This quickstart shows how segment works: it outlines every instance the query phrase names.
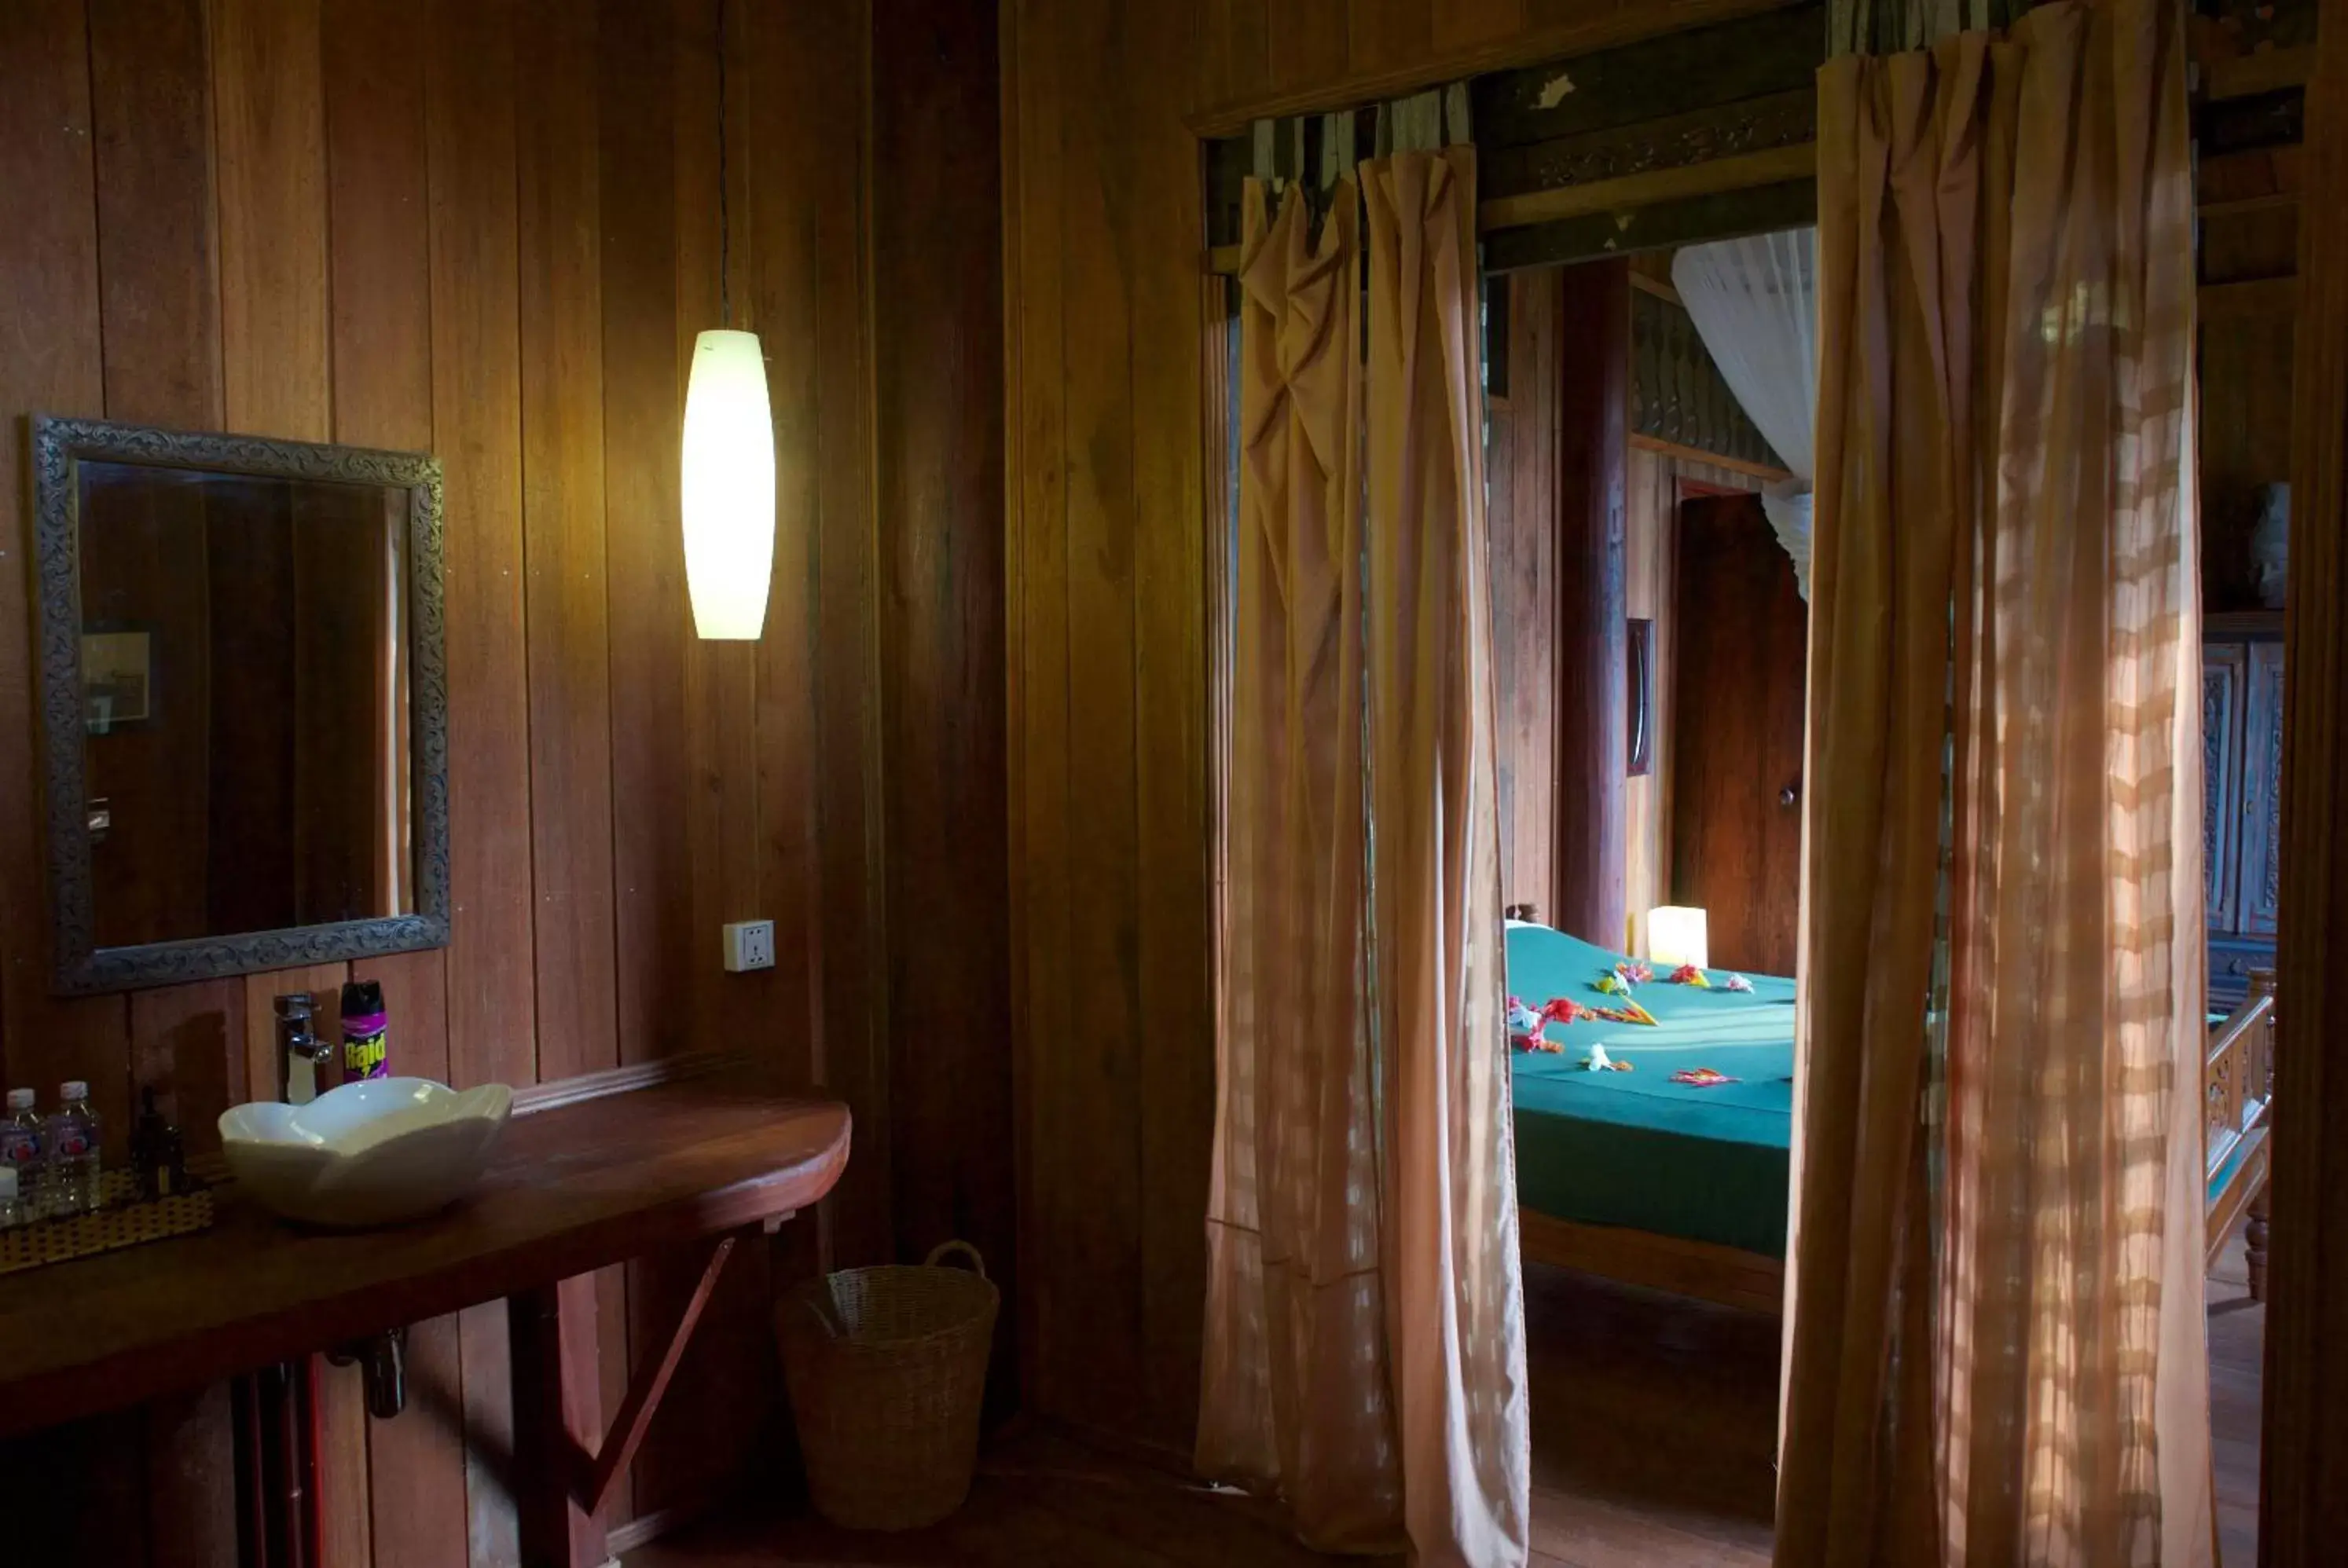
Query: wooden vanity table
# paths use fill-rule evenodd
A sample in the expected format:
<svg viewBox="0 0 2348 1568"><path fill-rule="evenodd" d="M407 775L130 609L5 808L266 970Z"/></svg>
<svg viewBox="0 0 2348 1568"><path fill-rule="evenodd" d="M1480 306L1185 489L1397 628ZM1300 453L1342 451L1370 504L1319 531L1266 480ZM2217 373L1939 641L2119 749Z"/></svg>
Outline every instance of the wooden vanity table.
<svg viewBox="0 0 2348 1568"><path fill-rule="evenodd" d="M561 1085L518 1101L516 1116L478 1191L447 1214L411 1225L352 1235L297 1231L229 1194L220 1222L207 1232L18 1275L0 1295L0 1438L47 1427L337 1348L502 1296L509 1301L524 1561L582 1568L605 1562L600 1508L637 1446L736 1237L771 1229L829 1193L849 1159L851 1123L843 1104L788 1096L739 1074L718 1074L573 1101ZM702 1278L667 1343L644 1359L607 1432L597 1410L592 1345L579 1342L580 1314L565 1311L561 1282L694 1239L708 1245Z"/></svg>

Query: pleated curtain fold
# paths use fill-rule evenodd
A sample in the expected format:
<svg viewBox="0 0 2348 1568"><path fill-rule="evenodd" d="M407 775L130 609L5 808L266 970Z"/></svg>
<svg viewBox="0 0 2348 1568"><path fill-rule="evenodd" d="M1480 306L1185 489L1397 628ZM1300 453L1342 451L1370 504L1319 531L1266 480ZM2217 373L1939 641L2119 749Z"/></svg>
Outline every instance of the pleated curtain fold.
<svg viewBox="0 0 2348 1568"><path fill-rule="evenodd" d="M1403 152L1363 166L1369 238L1368 518L1371 763L1377 1014L1384 1040L1389 1146L1387 1299L1408 1528L1418 1563L1487 1568L1526 1562L1529 1546L1529 1439L1498 878L1496 704L1484 479L1473 148L1455 145L1439 152Z"/></svg>
<svg viewBox="0 0 2348 1568"><path fill-rule="evenodd" d="M1357 201L1345 179L1317 237L1303 194L1292 186L1272 212L1266 186L1251 179L1244 193L1240 376L1240 484L1218 1112L1209 1214L1209 1284L1198 1459L1201 1472L1284 1495L1302 1539L1324 1550L1385 1551L1400 1544L1400 1477L1388 1381L1376 1071L1368 1000L1359 440L1361 283Z"/></svg>
<svg viewBox="0 0 2348 1568"><path fill-rule="evenodd" d="M2191 364L2194 295L2183 15L2176 0L2066 0L2031 11L2006 37L1966 33L1922 53L1831 59L1819 75L1821 357L1792 1253L1776 1560L1782 1565L2200 1565L2212 1560L2202 1258L2200 1059L2205 1043L2199 705L2185 695L2199 660Z"/></svg>
<svg viewBox="0 0 2348 1568"><path fill-rule="evenodd" d="M1241 461L1217 1130L1209 1214L1210 1281L1197 1459L1201 1471L1284 1498L1302 1539L1326 1551L1410 1550L1420 1563L1507 1568L1528 1556L1529 1435L1501 989L1491 652L1484 516L1472 155L1399 153L1338 182L1317 234L1304 197L1248 182L1241 272ZM1369 274L1366 366L1362 356L1365 259Z"/></svg>

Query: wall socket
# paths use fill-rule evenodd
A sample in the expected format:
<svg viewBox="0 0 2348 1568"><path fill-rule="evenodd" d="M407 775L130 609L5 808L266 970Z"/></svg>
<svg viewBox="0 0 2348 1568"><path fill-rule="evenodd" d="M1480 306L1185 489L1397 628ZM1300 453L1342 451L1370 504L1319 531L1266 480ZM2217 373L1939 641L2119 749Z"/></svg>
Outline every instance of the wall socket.
<svg viewBox="0 0 2348 1568"><path fill-rule="evenodd" d="M775 961L774 923L770 920L751 920L726 924L723 927L723 963L726 972L741 972L773 968Z"/></svg>

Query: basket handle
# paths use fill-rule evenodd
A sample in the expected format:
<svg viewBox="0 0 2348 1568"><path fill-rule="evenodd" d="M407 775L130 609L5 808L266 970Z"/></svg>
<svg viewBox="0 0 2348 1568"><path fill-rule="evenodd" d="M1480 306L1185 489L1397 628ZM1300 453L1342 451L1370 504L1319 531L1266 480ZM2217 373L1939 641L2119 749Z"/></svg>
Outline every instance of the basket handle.
<svg viewBox="0 0 2348 1568"><path fill-rule="evenodd" d="M988 1276L982 1255L971 1243L958 1239L953 1239L940 1244L930 1252L924 1261L924 1266L938 1266L942 1259L956 1253L966 1255L973 1271L983 1280Z"/></svg>

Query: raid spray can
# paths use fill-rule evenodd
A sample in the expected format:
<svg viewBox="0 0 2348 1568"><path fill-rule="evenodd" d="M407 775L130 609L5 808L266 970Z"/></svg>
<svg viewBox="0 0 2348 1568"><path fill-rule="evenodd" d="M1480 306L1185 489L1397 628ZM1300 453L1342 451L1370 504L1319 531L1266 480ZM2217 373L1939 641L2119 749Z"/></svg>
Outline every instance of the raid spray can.
<svg viewBox="0 0 2348 1568"><path fill-rule="evenodd" d="M343 1045L343 1081L388 1077L387 1045L387 1021L379 982L370 980L345 982L341 994L341 1028Z"/></svg>

